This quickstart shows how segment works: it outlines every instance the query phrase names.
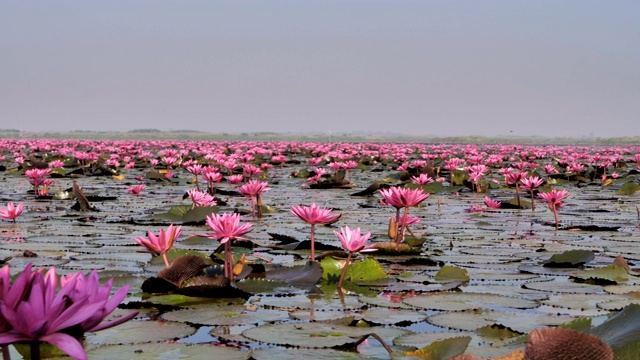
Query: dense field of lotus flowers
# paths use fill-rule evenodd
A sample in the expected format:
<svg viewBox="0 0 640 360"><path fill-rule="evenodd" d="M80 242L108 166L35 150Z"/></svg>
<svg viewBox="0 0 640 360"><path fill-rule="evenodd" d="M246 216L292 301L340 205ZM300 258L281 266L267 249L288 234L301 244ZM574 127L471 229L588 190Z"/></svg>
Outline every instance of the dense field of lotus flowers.
<svg viewBox="0 0 640 360"><path fill-rule="evenodd" d="M640 280L633 264L640 259L638 203L640 147L425 144L413 143L121 141L26 139L1 139L0 144L0 219L0 341L4 358L53 358L66 355L78 358L230 357L235 358L330 357L458 359L496 358L515 359L561 359L580 350L583 359L639 359L640 349Z"/></svg>

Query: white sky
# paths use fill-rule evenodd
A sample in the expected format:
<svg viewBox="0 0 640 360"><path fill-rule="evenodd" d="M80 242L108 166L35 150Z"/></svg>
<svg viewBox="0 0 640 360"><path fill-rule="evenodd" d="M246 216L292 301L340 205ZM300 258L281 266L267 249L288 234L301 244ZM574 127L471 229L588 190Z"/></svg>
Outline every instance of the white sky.
<svg viewBox="0 0 640 360"><path fill-rule="evenodd" d="M288 1L98 0L54 1L0 0L0 127L31 131L108 130L124 131L143 128L229 132L388 132L419 135L445 135L640 136L640 1L543 0L459 1L292 0Z"/></svg>

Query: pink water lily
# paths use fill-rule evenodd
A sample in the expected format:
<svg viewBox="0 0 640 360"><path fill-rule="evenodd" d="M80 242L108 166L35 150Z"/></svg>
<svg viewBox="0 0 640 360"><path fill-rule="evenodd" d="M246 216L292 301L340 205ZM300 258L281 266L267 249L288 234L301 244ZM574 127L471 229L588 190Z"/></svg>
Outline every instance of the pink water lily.
<svg viewBox="0 0 640 360"><path fill-rule="evenodd" d="M11 220L15 223L16 222L16 218L21 215L24 209L24 205L20 203L16 205L15 206L13 202L9 202L4 208L0 208L0 216L4 219Z"/></svg>
<svg viewBox="0 0 640 360"><path fill-rule="evenodd" d="M522 188L530 192L532 208L532 212L533 211L535 210L534 195L534 189L538 187L544 183L544 179L543 181L540 177L534 176L528 176L530 177L526 177L521 180L522 184Z"/></svg>
<svg viewBox="0 0 640 360"><path fill-rule="evenodd" d="M406 222L401 220L400 209L405 208L402 219L408 219L408 208L419 204L430 196L430 194L424 192L422 188L413 189L400 187L391 187L387 189L383 189L379 191L385 202L390 205L396 208L396 224L401 228L393 240L398 244L403 240L406 227Z"/></svg>
<svg viewBox="0 0 640 360"><path fill-rule="evenodd" d="M328 224L337 221L341 216L341 214L331 214L333 209L320 207L313 203L310 206L298 205L291 206L291 213L311 225L311 236L310 240L311 244L311 261L315 261L315 225L320 224Z"/></svg>
<svg viewBox="0 0 640 360"><path fill-rule="evenodd" d="M166 229L168 230L161 229L157 237L152 231L148 231L148 238L140 237L133 239L139 244L145 247L154 254L162 256L166 266L168 267L169 263L166 254L173 245L176 240L182 233L181 226L174 227L173 223Z"/></svg>
<svg viewBox="0 0 640 360"><path fill-rule="evenodd" d="M348 256L337 286L341 288L348 267L353 253L356 252L363 252L376 251L375 245L364 246L371 236L371 233L361 234L361 228L351 229L347 226L343 228L340 228L340 232L334 230L334 234L339 238L344 249L348 251Z"/></svg>
<svg viewBox="0 0 640 360"><path fill-rule="evenodd" d="M539 193L538 196L544 200L547 204L548 208L553 212L554 216L555 224L555 229L557 233L558 227L558 218L557 214L560 207L564 206L563 200L569 196L568 190L558 190L554 189L549 192L543 193Z"/></svg>
<svg viewBox="0 0 640 360"><path fill-rule="evenodd" d="M242 193L246 195L250 196L252 204L252 212L255 218L257 213L258 218L262 218L262 203L260 195L269 190L267 182L263 182L256 180L253 179L248 182L237 189Z"/></svg>
<svg viewBox="0 0 640 360"><path fill-rule="evenodd" d="M191 189L187 191L187 195L191 198L193 204L193 208L197 207L214 206L218 204L211 195L205 191L201 191L197 189Z"/></svg>
<svg viewBox="0 0 640 360"><path fill-rule="evenodd" d="M206 217L206 224L213 230L212 234L207 235L208 237L217 239L219 241L224 245L225 261L224 268L225 276L232 280L233 276L232 268L233 266L233 257L231 247L232 240L237 239L244 239L242 236L249 232L253 224L250 223L240 224L240 215L236 213L223 213L222 215L214 213Z"/></svg>
<svg viewBox="0 0 640 360"><path fill-rule="evenodd" d="M146 185L144 184L140 184L138 185L137 185L127 188L127 192L128 192L134 195L138 195L139 194L145 189Z"/></svg>
<svg viewBox="0 0 640 360"><path fill-rule="evenodd" d="M485 196L484 201L487 208L495 209L499 209L500 208L502 203L499 201L492 199L487 196Z"/></svg>

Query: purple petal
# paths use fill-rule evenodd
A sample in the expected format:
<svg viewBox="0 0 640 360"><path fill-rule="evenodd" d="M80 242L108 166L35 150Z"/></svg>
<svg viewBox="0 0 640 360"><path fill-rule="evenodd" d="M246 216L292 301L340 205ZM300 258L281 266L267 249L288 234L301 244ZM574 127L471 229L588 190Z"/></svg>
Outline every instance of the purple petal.
<svg viewBox="0 0 640 360"><path fill-rule="evenodd" d="M39 338L41 339L39 340L47 342L56 346L61 350L71 357L80 360L86 360L87 358L86 354L82 345L77 339L69 335L62 333L53 333Z"/></svg>
<svg viewBox="0 0 640 360"><path fill-rule="evenodd" d="M127 321L135 317L139 312L140 311L134 311L130 313L120 317L98 325L86 330L88 332L95 332L118 325Z"/></svg>

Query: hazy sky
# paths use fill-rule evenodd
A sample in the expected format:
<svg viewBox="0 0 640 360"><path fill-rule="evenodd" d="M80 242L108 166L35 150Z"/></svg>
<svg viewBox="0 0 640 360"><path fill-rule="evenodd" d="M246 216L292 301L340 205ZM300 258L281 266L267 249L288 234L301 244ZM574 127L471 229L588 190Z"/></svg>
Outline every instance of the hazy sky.
<svg viewBox="0 0 640 360"><path fill-rule="evenodd" d="M376 0L214 1L210 0L142 1L96 0L56 1L0 0L0 127L26 131L77 130L187 129L218 132L389 132L422 135L640 136L640 1L578 0L430 1Z"/></svg>

